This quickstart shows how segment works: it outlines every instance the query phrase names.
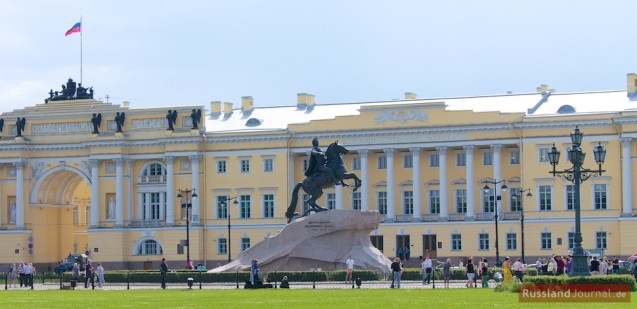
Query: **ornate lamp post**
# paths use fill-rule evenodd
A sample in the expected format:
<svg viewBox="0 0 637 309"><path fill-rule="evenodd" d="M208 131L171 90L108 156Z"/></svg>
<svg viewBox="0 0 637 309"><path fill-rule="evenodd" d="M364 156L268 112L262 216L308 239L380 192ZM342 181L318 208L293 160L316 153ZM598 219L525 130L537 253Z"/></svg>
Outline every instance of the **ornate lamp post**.
<svg viewBox="0 0 637 309"><path fill-rule="evenodd" d="M594 170L582 168L585 157L585 152L583 152L580 146L583 138L583 134L579 129L577 125L575 131L570 134L572 142L572 146L568 150L568 158L573 166L572 168L556 171L556 166L559 162L560 152L554 145L548 154L549 160L553 168L550 172L554 176L559 176L569 181L573 182L575 188L574 197L575 219L575 229L573 255L572 265L570 271L569 276L590 276L587 262L587 258L582 247L582 242L580 210L580 188L581 182L586 180L593 176L600 176L606 171L601 168L605 160L606 150L600 143L594 149L594 154L595 160L598 165L598 169Z"/></svg>
<svg viewBox="0 0 637 309"><path fill-rule="evenodd" d="M228 263L232 262L231 261L231 219L230 210L228 206L230 206L226 203L234 199L233 205L238 205L237 197L231 197L233 198L229 198L225 201L221 201L220 200L219 205L221 209L226 209L226 214L228 221L228 236L227 243Z"/></svg>
<svg viewBox="0 0 637 309"><path fill-rule="evenodd" d="M187 252L187 267L191 269L190 250L189 235L190 227L189 229L190 223L190 212L189 210L192 206L192 200L196 199L198 196L195 191L195 189L187 189L183 190L179 189L177 197L182 200L182 207L186 207L186 243L187 249L186 254Z"/></svg>
<svg viewBox="0 0 637 309"><path fill-rule="evenodd" d="M525 242L524 221L524 210L522 204L520 204L520 208L519 209L520 213L521 233L521 258L523 263L526 264L525 257ZM521 197L522 193L527 192L526 197L532 197L532 195L530 191L532 189L528 188L530 189L521 190L513 195L513 198L518 199L522 198ZM520 199L520 203L522 203L521 201Z"/></svg>
<svg viewBox="0 0 637 309"><path fill-rule="evenodd" d="M497 190L495 187L497 184L502 183L501 190L505 193L508 188L506 185L504 180L496 181L497 180L491 181L487 180L483 182L486 183L483 189L485 194L490 194L490 188L488 184L494 184L493 196L494 206L495 236L496 261L496 267L500 267L501 265L499 253L499 241L498 222L499 214L498 203L497 201L502 197L497 195Z"/></svg>

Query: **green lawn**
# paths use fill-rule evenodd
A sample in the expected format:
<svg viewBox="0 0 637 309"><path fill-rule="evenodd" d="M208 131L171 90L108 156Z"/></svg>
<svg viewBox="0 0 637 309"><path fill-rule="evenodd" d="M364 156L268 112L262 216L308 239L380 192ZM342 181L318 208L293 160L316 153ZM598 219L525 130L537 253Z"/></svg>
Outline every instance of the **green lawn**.
<svg viewBox="0 0 637 309"><path fill-rule="evenodd" d="M1 291L0 295L3 308L283 308L429 308L543 308L598 308L612 306L616 308L634 308L637 304L637 293L631 293L631 303L610 304L598 303L519 303L517 294L507 292L497 293L490 289L439 289L435 290L405 289L365 289L307 290L303 289L217 290L194 290L95 290Z"/></svg>

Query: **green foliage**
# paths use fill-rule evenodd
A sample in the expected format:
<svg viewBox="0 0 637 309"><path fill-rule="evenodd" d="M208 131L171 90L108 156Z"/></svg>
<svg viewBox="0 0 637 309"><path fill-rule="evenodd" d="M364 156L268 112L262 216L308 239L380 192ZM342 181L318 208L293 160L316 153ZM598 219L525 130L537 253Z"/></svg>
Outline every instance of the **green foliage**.
<svg viewBox="0 0 637 309"><path fill-rule="evenodd" d="M633 275L608 275L580 277L569 277L565 274L560 276L540 276L524 278L524 283L527 284L626 284L630 285L632 292L637 291L637 283Z"/></svg>
<svg viewBox="0 0 637 309"><path fill-rule="evenodd" d="M520 288L520 284L515 280L510 280L512 281L504 282L502 283L497 285L495 289L496 292L507 292L518 293Z"/></svg>

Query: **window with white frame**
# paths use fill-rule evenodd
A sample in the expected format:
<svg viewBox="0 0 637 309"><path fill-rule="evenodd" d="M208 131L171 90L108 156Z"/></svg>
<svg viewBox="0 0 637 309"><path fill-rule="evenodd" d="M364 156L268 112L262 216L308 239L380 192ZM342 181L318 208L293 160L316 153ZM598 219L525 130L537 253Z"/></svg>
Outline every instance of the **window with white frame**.
<svg viewBox="0 0 637 309"><path fill-rule="evenodd" d="M251 216L251 196L249 195L240 195L239 198L240 214L240 218L250 218Z"/></svg>
<svg viewBox="0 0 637 309"><path fill-rule="evenodd" d="M217 254L220 255L227 254L227 239L225 238L219 238L217 242Z"/></svg>
<svg viewBox="0 0 637 309"><path fill-rule="evenodd" d="M413 166L413 158L411 154L409 153L403 155L403 168L412 168Z"/></svg>
<svg viewBox="0 0 637 309"><path fill-rule="evenodd" d="M464 152L460 152L456 153L456 166L466 166L466 153Z"/></svg>
<svg viewBox="0 0 637 309"><path fill-rule="evenodd" d="M361 161L360 157L353 157L352 160L352 170L361 170Z"/></svg>
<svg viewBox="0 0 637 309"><path fill-rule="evenodd" d="M569 232L568 235L568 249L572 249L574 248L575 240L575 233L573 232Z"/></svg>
<svg viewBox="0 0 637 309"><path fill-rule="evenodd" d="M479 236L479 250L489 250L489 234L485 233L480 233Z"/></svg>
<svg viewBox="0 0 637 309"><path fill-rule="evenodd" d="M242 237L241 240L241 250L242 252L250 248L250 238L246 237Z"/></svg>
<svg viewBox="0 0 637 309"><path fill-rule="evenodd" d="M491 151L486 151L482 153L482 162L484 166L489 166L493 165L493 152Z"/></svg>
<svg viewBox="0 0 637 309"><path fill-rule="evenodd" d="M327 193L326 196L326 205L328 209L335 209L336 207L336 194L334 193Z"/></svg>
<svg viewBox="0 0 637 309"><path fill-rule="evenodd" d="M273 218L274 216L274 194L264 194L263 197L263 204L264 218Z"/></svg>
<svg viewBox="0 0 637 309"><path fill-rule="evenodd" d="M451 250L454 251L458 251L462 250L462 238L461 234L452 234L451 237Z"/></svg>
<svg viewBox="0 0 637 309"><path fill-rule="evenodd" d="M380 214L385 215L387 214L387 192L385 191L381 191L377 192L377 208Z"/></svg>
<svg viewBox="0 0 637 309"><path fill-rule="evenodd" d="M466 213L467 211L467 198L466 189L457 189L455 190L456 202L456 213Z"/></svg>
<svg viewBox="0 0 637 309"><path fill-rule="evenodd" d="M429 154L429 167L439 167L439 157L438 153L433 153Z"/></svg>
<svg viewBox="0 0 637 309"><path fill-rule="evenodd" d="M517 212L522 210L522 201L524 197L522 196L520 187L510 187L509 190L510 207L512 212Z"/></svg>
<svg viewBox="0 0 637 309"><path fill-rule="evenodd" d="M596 249L607 249L607 232L601 231L603 232L596 232Z"/></svg>
<svg viewBox="0 0 637 309"><path fill-rule="evenodd" d="M513 233L507 233L506 236L507 246L507 250L517 250L517 234Z"/></svg>
<svg viewBox="0 0 637 309"><path fill-rule="evenodd" d="M413 201L413 191L403 191L403 204L404 214L408 215L412 215L413 213L413 206L414 208Z"/></svg>
<svg viewBox="0 0 637 309"><path fill-rule="evenodd" d="M216 198L217 212L217 219L223 219L227 218L228 214L229 205L228 204L228 196L217 196Z"/></svg>
<svg viewBox="0 0 637 309"><path fill-rule="evenodd" d="M494 213L496 208L496 198L494 194L495 194L495 188L490 188L488 192L484 192L484 190L482 190L483 198L483 212L488 213Z"/></svg>
<svg viewBox="0 0 637 309"><path fill-rule="evenodd" d="M142 216L143 220L162 220L166 218L161 216L165 216L166 200L166 192L150 192L142 194ZM182 217L185 218L185 210L186 204L181 204L182 210Z"/></svg>
<svg viewBox="0 0 637 309"><path fill-rule="evenodd" d="M266 158L264 159L263 160L263 171L267 173L273 172L273 159L271 158Z"/></svg>
<svg viewBox="0 0 637 309"><path fill-rule="evenodd" d="M603 209L607 209L607 185L605 184L593 184L594 194L594 209L599 210Z"/></svg>
<svg viewBox="0 0 637 309"><path fill-rule="evenodd" d="M548 211L552 210L552 186L548 185L540 185L539 187L538 185L539 197L539 205L540 211Z"/></svg>
<svg viewBox="0 0 637 309"><path fill-rule="evenodd" d="M379 155L377 158L377 165L378 169L386 169L387 167L387 163L386 156L384 155Z"/></svg>
<svg viewBox="0 0 637 309"><path fill-rule="evenodd" d="M549 159L548 153L550 152L550 147L539 147L538 150L538 158L539 162L550 162Z"/></svg>
<svg viewBox="0 0 637 309"><path fill-rule="evenodd" d="M566 194L566 209L569 210L574 210L575 208L575 185L567 185L565 186Z"/></svg>
<svg viewBox="0 0 637 309"><path fill-rule="evenodd" d="M440 212L440 190L434 189L436 190L430 190L428 191L429 195L429 205L430 213L433 214L439 214Z"/></svg>
<svg viewBox="0 0 637 309"><path fill-rule="evenodd" d="M227 169L227 164L226 160L218 160L217 163L217 173L221 174L226 173Z"/></svg>
<svg viewBox="0 0 637 309"><path fill-rule="evenodd" d="M153 240L146 240L139 246L138 251L138 255L158 255L163 253L161 247L157 241Z"/></svg>
<svg viewBox="0 0 637 309"><path fill-rule="evenodd" d="M150 201L146 201L147 203L149 202L150 216L149 220L157 220L162 219L160 216L160 194L162 193L154 192L149 194L150 197ZM164 195L164 201L165 199L165 193L163 193Z"/></svg>
<svg viewBox="0 0 637 309"><path fill-rule="evenodd" d="M552 249L552 236L550 232L542 232L541 235L541 249L545 250L550 249Z"/></svg>
<svg viewBox="0 0 637 309"><path fill-rule="evenodd" d="M159 163L153 163L146 165L141 174L141 182L148 183L162 183L166 181L166 176L167 174L166 169L163 164Z"/></svg>
<svg viewBox="0 0 637 309"><path fill-rule="evenodd" d="M356 210L360 210L361 208L361 192L353 192L352 195L352 209Z"/></svg>
<svg viewBox="0 0 637 309"><path fill-rule="evenodd" d="M517 150L510 150L509 153L509 164L513 165L517 165L520 164L520 151L516 149Z"/></svg>
<svg viewBox="0 0 637 309"><path fill-rule="evenodd" d="M243 173L249 173L250 171L250 160L248 159L241 159L240 162L240 172Z"/></svg>

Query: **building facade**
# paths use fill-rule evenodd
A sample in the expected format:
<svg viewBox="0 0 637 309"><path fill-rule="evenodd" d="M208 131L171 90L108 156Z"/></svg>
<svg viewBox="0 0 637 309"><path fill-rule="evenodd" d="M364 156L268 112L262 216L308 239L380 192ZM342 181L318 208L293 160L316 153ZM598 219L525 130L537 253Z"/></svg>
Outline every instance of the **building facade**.
<svg viewBox="0 0 637 309"><path fill-rule="evenodd" d="M7 125L0 135L0 245L0 264L26 261L40 265L55 264L70 253L86 253L109 268L156 269L163 256L175 267L185 267L188 252L194 264L202 263L209 268L223 264L245 249L284 228L293 186L303 180L312 138L318 137L323 149L336 140L351 151L343 157L350 172L356 173L364 185L356 192L344 185L326 190L318 203L327 208L376 210L385 216L381 226L370 235L372 243L390 258L408 249L413 260L425 254L440 258L495 257L497 245L500 256L520 257L524 250L527 262L555 253L568 254L574 240L574 184L564 179L551 176L547 153L554 144L563 154L558 168L570 168L566 155L570 142L569 134L577 125L585 134L582 149L590 154L598 144L608 150L603 175L582 182L581 199L583 246L588 250L623 257L637 252L631 232L637 230L634 190L637 123L637 89L635 74L629 74L627 90L559 94L542 85L535 93L455 98L420 99L408 92L403 100L317 105L313 94L298 94L296 105L258 108L251 97L243 97L239 108L230 103L215 101L207 105L134 109L126 102L120 105L89 99L51 101L0 115ZM92 120L98 113L103 119L97 129ZM584 167L598 168L590 155ZM196 198L191 194L178 196L181 190L195 190ZM204 111L200 124L195 116L197 109ZM121 124L115 117L126 114ZM499 216L497 237L495 214Z"/></svg>

